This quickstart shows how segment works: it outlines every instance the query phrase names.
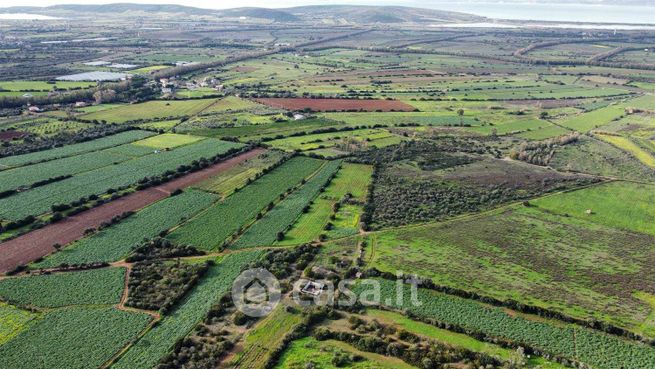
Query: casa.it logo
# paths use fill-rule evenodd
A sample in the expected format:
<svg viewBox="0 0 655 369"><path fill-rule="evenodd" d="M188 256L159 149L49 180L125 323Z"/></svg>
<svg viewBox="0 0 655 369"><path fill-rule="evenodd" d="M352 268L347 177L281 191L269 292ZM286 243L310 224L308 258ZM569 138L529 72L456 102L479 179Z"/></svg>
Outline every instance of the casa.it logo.
<svg viewBox="0 0 655 369"><path fill-rule="evenodd" d="M232 299L236 308L247 316L260 318L269 315L281 300L281 292L279 280L273 274L263 268L247 269L239 275L233 283L232 292Z"/></svg>

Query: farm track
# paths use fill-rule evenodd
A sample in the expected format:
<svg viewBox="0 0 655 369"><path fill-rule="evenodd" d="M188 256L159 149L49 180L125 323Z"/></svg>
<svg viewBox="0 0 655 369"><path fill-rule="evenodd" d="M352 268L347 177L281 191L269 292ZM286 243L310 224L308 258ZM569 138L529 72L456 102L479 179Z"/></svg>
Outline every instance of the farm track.
<svg viewBox="0 0 655 369"><path fill-rule="evenodd" d="M135 192L126 196L55 223L5 242L0 243L0 273L5 273L14 269L20 265L26 264L55 251L54 244L66 245L83 237L86 229L95 228L114 217L128 211L135 211L167 197L177 189L191 186L234 166L261 153L265 149L254 149L201 170L176 179L158 186Z"/></svg>

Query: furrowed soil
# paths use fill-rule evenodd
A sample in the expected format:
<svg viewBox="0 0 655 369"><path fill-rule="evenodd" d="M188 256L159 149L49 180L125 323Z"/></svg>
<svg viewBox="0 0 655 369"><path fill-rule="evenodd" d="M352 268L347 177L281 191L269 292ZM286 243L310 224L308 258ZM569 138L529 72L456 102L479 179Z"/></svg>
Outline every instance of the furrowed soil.
<svg viewBox="0 0 655 369"><path fill-rule="evenodd" d="M254 157L265 151L262 149L255 149L221 162L197 172L192 173L161 185L139 191L55 223L0 244L0 273L5 273L14 269L18 266L29 263L54 251L54 244L64 245L82 238L86 229L94 228L116 216L128 211L135 211L155 202L164 199L177 189L187 187L205 180L246 160Z"/></svg>

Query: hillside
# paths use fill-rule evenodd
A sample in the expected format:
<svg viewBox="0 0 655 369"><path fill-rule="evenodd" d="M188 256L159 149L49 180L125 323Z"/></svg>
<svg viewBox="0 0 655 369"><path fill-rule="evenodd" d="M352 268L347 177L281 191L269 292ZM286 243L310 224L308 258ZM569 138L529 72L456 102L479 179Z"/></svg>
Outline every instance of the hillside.
<svg viewBox="0 0 655 369"><path fill-rule="evenodd" d="M282 23L297 22L311 23L366 24L432 23L463 21L478 21L484 18L467 14L454 12L406 7L392 6L361 6L339 5L311 6L294 7L283 9L273 9L253 7L236 8L223 10L207 9L177 5L159 5L123 3L98 5L84 5L72 4L37 7L28 6L0 8L0 13L24 13L37 14L58 17L73 18L83 16L87 17L96 14L119 14L123 16L142 16L146 13L159 14L173 14L187 16L213 16L219 18L245 18L240 21L246 21L250 18Z"/></svg>
<svg viewBox="0 0 655 369"><path fill-rule="evenodd" d="M263 8L236 8L234 9L230 9L219 11L218 14L225 17L244 17L262 19L270 20L276 22L293 22L302 20L289 12L280 10Z"/></svg>
<svg viewBox="0 0 655 369"><path fill-rule="evenodd" d="M323 21L330 20L338 22L357 23L381 23L385 24L394 23L425 23L467 21L478 21L483 19L483 17L462 13L429 9L395 6L362 6L340 5L327 5L323 6L306 6L289 8L284 10L296 16L305 20L318 21Z"/></svg>
<svg viewBox="0 0 655 369"><path fill-rule="evenodd" d="M160 13L173 13L193 15L205 15L213 13L213 10L199 8L172 4L145 4L123 3L116 3L112 4L91 5L73 4L69 4L55 5L46 7L24 6L0 8L0 12L5 13L28 13L50 15L58 15L62 16L67 15L73 16L82 13L90 14L97 13L103 14L114 13L137 12Z"/></svg>

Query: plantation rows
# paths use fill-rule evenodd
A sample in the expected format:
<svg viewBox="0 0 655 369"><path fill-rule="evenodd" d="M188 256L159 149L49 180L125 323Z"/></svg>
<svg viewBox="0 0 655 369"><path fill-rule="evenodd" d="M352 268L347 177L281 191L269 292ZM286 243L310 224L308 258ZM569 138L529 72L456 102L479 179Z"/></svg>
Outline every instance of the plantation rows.
<svg viewBox="0 0 655 369"><path fill-rule="evenodd" d="M145 156L107 167L101 168L83 173L64 180L39 187L0 200L0 218L19 220L31 215L38 215L49 211L51 206L55 204L67 204L86 196L102 194L110 189L133 184L145 177L160 175L167 171L172 171L182 165L189 165L192 161L207 158L224 153L233 148L241 146L240 144L212 139L207 139L194 144L181 147L173 150Z"/></svg>
<svg viewBox="0 0 655 369"><path fill-rule="evenodd" d="M18 305L51 308L75 305L106 304L115 304L119 302L124 286L125 268L105 268L100 269L76 272L71 272L42 275L38 275L0 280L0 298Z"/></svg>
<svg viewBox="0 0 655 369"><path fill-rule="evenodd" d="M64 263L71 265L98 262L110 262L118 260L124 257L136 246L140 245L144 238L152 239L163 231L170 229L179 223L182 219L190 217L208 206L217 199L216 195L211 194L200 191L190 190L155 203L151 205L122 221L51 255L41 262L35 264L35 268L47 268L56 267Z"/></svg>
<svg viewBox="0 0 655 369"><path fill-rule="evenodd" d="M526 345L555 356L578 360L599 369L639 369L655 367L655 348L634 342L629 342L623 339L572 325L557 325L510 316L500 308L488 307L476 302L427 290L418 290L419 307L411 303L410 287L406 286L403 300L399 305L396 300L396 287L394 281L378 280L381 284L381 300L393 308L402 309L425 319L432 319L442 323L458 326L468 330L496 338L502 338L521 345ZM355 291L359 292L368 290L365 286L358 286Z"/></svg>
<svg viewBox="0 0 655 369"><path fill-rule="evenodd" d="M245 266L261 257L263 253L258 251L229 254L217 265L211 267L199 283L175 309L132 346L111 368L118 369L153 368L171 349L177 340L187 335L199 321L205 317L212 305L231 289L233 281Z"/></svg>
<svg viewBox="0 0 655 369"><path fill-rule="evenodd" d="M263 218L250 227L233 245L234 248L244 248L265 245L271 245L276 241L278 233L286 231L303 212L303 210L320 192L337 172L341 165L341 161L329 161L321 170L299 189L292 193L271 210L263 216Z"/></svg>
<svg viewBox="0 0 655 369"><path fill-rule="evenodd" d="M323 162L319 160L303 157L297 157L292 159L230 196L222 202L215 205L169 235L170 240L184 244L190 244L199 249L210 250L221 246L226 239L235 233L248 221L255 218L257 214L269 204L277 199L281 194L318 170Z"/></svg>
<svg viewBox="0 0 655 369"><path fill-rule="evenodd" d="M0 347L0 367L15 369L77 369L98 368L141 332L151 319L148 315L122 311L112 308L63 308L47 314L30 327L5 344Z"/></svg>
<svg viewBox="0 0 655 369"><path fill-rule="evenodd" d="M3 171L0 172L0 192L11 190L24 186L29 186L35 183L53 178L64 176L69 176L119 163L124 162L138 156L143 156L153 152L151 149L130 144L126 144L121 146L49 161L41 163ZM122 153L126 150L126 154Z"/></svg>
<svg viewBox="0 0 655 369"><path fill-rule="evenodd" d="M71 156L104 149L111 147L120 145L135 141L155 135L155 133L144 131L133 130L93 140L75 144L68 145L47 150L20 155L7 157L0 159L0 169L4 166L9 167L14 167Z"/></svg>

